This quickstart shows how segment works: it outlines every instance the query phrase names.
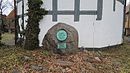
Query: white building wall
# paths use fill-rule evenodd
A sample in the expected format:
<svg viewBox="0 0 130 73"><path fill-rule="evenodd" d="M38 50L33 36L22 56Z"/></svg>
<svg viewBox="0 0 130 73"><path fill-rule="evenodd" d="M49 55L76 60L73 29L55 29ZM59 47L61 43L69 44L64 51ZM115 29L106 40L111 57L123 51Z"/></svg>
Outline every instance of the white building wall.
<svg viewBox="0 0 130 73"><path fill-rule="evenodd" d="M99 48L121 44L123 40L122 38L123 24L123 13L124 5L117 1L116 4L116 8L114 12L113 10L113 0L103 0L103 11L102 20L96 21L97 15L80 15L80 19L79 22L74 22L74 15L58 15L58 20L57 22L53 22L52 19L52 15L46 15L40 22L40 26L39 26L41 31L40 32L39 36L40 44L38 45L42 46L42 44L41 44L44 37L47 32L51 27L60 22L68 24L76 28L79 34L79 47L83 46L89 48ZM97 10L97 0L81 0L80 10ZM74 0L58 0L58 10L74 10ZM42 0L44 1L44 5L41 6L45 8L48 10L52 10L52 0ZM22 10L21 12L19 9L21 9L20 4L21 6L21 1L18 5L18 9L18 14L21 14ZM28 8L26 2L25 5L25 13ZM27 17L24 19L27 20Z"/></svg>
<svg viewBox="0 0 130 73"><path fill-rule="evenodd" d="M17 4L17 15L22 15L22 0ZM28 4L27 1L28 0L24 0L24 13L28 13L27 8L28 10L28 5L26 4ZM24 19L24 28L26 29L27 22L28 16L25 16ZM20 27L21 32L22 30L22 26L21 28L22 22L22 18L21 16L18 20Z"/></svg>

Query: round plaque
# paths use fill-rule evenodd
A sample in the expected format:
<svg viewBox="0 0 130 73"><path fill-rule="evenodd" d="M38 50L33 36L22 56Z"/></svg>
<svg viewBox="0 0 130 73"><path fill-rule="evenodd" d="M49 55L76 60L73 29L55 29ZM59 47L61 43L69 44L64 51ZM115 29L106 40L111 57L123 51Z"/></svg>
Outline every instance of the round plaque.
<svg viewBox="0 0 130 73"><path fill-rule="evenodd" d="M56 35L56 36L59 41L65 41L67 38L67 32L64 30L62 29L58 31Z"/></svg>

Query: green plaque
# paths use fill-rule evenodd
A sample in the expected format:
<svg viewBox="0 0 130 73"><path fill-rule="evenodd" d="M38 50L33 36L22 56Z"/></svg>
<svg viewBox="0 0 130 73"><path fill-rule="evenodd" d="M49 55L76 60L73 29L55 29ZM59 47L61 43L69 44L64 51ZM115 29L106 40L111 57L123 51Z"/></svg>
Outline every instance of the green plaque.
<svg viewBox="0 0 130 73"><path fill-rule="evenodd" d="M66 43L58 43L58 49L66 49L67 47Z"/></svg>
<svg viewBox="0 0 130 73"><path fill-rule="evenodd" d="M67 38L67 32L64 30L62 29L58 31L56 35L56 36L59 41L65 41Z"/></svg>

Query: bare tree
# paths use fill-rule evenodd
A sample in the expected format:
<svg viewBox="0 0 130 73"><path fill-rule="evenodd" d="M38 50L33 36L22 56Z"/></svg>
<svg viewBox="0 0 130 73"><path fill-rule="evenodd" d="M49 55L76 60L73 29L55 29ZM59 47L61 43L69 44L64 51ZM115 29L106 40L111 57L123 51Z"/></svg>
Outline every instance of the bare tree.
<svg viewBox="0 0 130 73"><path fill-rule="evenodd" d="M0 0L0 46L1 44L2 35L1 37L2 33L2 25L3 27L2 22L3 24L2 18L2 14L3 6L2 8L3 0Z"/></svg>
<svg viewBox="0 0 130 73"><path fill-rule="evenodd" d="M0 14L2 14L3 4L3 0L0 0Z"/></svg>

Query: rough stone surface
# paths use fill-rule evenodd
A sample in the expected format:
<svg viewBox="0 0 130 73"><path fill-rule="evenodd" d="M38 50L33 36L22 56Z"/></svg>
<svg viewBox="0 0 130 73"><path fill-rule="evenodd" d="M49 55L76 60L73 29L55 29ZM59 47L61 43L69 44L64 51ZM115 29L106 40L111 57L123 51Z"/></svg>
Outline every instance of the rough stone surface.
<svg viewBox="0 0 130 73"><path fill-rule="evenodd" d="M23 73L20 71L21 70L15 69L11 72L14 73Z"/></svg>
<svg viewBox="0 0 130 73"><path fill-rule="evenodd" d="M101 59L99 57L95 57L95 60L99 62L101 62Z"/></svg>
<svg viewBox="0 0 130 73"><path fill-rule="evenodd" d="M59 23L55 25L49 30L48 31L44 38L42 43L43 45L43 49L52 50L54 53L65 54L75 53L78 49L78 34L77 30L73 27L69 25L63 23ZM67 32L68 36L66 40L67 46L67 48L63 50L57 49L58 39L57 41L56 35L57 31L61 29L63 29Z"/></svg>
<svg viewBox="0 0 130 73"><path fill-rule="evenodd" d="M19 60L22 60L24 62L30 61L31 59L31 58L27 56L23 56L19 58L21 59Z"/></svg>
<svg viewBox="0 0 130 73"><path fill-rule="evenodd" d="M31 68L34 70L35 70L39 71L43 69L43 67L42 66L32 65L31 64Z"/></svg>
<svg viewBox="0 0 130 73"><path fill-rule="evenodd" d="M74 64L72 62L66 61L57 61L55 64L57 65L66 67L67 66L72 66Z"/></svg>

